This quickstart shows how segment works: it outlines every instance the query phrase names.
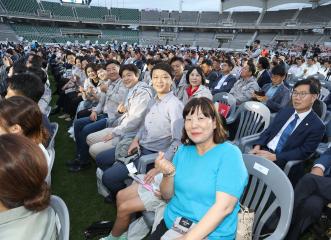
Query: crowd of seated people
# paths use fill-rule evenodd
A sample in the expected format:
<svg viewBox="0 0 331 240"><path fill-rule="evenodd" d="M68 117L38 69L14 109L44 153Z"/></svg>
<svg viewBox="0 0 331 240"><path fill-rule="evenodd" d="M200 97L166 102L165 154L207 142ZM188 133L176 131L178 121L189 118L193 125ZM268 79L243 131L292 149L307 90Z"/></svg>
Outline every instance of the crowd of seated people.
<svg viewBox="0 0 331 240"><path fill-rule="evenodd" d="M214 106L213 97L220 93L227 93L234 97L237 106L250 101L265 105L274 116L269 126L258 136L249 152L274 163L283 169L290 160L303 160L292 168L288 176L295 190L295 200L292 224L287 239L297 239L320 217L323 208L331 198L326 192L329 183L330 149L316 160L310 172L305 175L305 170L311 161L319 144L331 137L331 125L323 114L323 106L331 107L328 96L324 102L319 99L322 81L328 81L331 74L330 58L298 51L294 58L289 54L267 53L261 50L257 40L253 52L227 53L222 51L198 49L192 50L181 47L154 46L141 48L126 45L102 46L41 46L27 52L18 47L16 57L4 55L0 72L0 94L5 99L0 102L0 134L8 137L9 141L16 141L24 148L26 140L40 147L43 158L35 155L36 163L43 161L48 164L49 156L46 150L52 131L48 118L48 110L52 93L48 79L48 69L54 77L55 86L53 91L60 96L51 114L70 122L68 131L75 142L75 155L67 163L68 170L74 174L96 165L102 172L101 182L108 191L105 201L115 205L117 209L116 220L106 240L129 239L133 230L129 227L134 213L145 211L155 212L155 219L149 239L159 239L171 228L178 217L183 217L197 224L179 239L234 239L236 234L237 214L239 210L239 201L249 180L240 149L229 141L226 122L221 120L221 114ZM7 187L0 185L0 229L4 228L2 214L24 206L29 210L20 200L12 205L1 192ZM129 174L137 174L141 157L147 155L154 156L146 171L136 176L142 181L128 185ZM46 216L47 204L37 210L41 219ZM294 85L289 84L290 75L298 78ZM52 170L48 169L41 177L45 180ZM310 206L310 211L302 212L303 206ZM125 161L132 155L136 155L130 163ZM151 186L153 190L145 188L141 182ZM22 140L9 134L23 135ZM53 228L48 231L52 235Z"/></svg>

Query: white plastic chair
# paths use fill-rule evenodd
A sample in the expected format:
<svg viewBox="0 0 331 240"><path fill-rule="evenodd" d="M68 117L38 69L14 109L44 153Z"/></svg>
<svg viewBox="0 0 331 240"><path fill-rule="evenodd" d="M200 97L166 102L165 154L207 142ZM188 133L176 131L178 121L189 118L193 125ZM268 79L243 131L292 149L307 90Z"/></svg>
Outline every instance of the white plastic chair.
<svg viewBox="0 0 331 240"><path fill-rule="evenodd" d="M237 110L235 116L235 122L239 121L233 142L239 146L242 151L241 141L243 137L254 136L261 133L269 126L270 122L270 116L271 114L269 109L263 104L259 102L251 101L247 101L249 102L242 103Z"/></svg>
<svg viewBox="0 0 331 240"><path fill-rule="evenodd" d="M50 205L54 210L59 220L60 224L60 226L58 226L58 239L61 240L69 240L70 224L69 214L68 209L65 203L60 197L53 195L52 194L50 201Z"/></svg>
<svg viewBox="0 0 331 240"><path fill-rule="evenodd" d="M226 119L226 121L228 124L233 122L234 121L234 117L236 112L236 100L232 94L225 92L220 92L222 93L218 93L213 96L213 102L216 103L222 103L227 105L230 106L230 111Z"/></svg>
<svg viewBox="0 0 331 240"><path fill-rule="evenodd" d="M294 199L294 193L292 185L285 173L275 164L273 162L258 156L247 154L243 154L244 161L249 174L249 182L241 200L242 204L250 209L254 210L255 214L253 229L253 240L257 240L260 239L261 231L267 221L271 218L275 217L275 212L279 207L280 211L280 217L276 229L271 235L263 239L272 240L279 240L284 239L290 226L292 215Z"/></svg>
<svg viewBox="0 0 331 240"><path fill-rule="evenodd" d="M54 122L50 123L50 124L52 128L52 134L51 139L47 147L47 149L50 149L55 147L55 140L58 130L59 126L57 122Z"/></svg>
<svg viewBox="0 0 331 240"><path fill-rule="evenodd" d="M55 149L53 148L49 149L47 149L48 153L50 157L49 173L48 177L47 175L45 182L46 181L50 187L51 185L51 172L54 164L55 156Z"/></svg>
<svg viewBox="0 0 331 240"><path fill-rule="evenodd" d="M327 88L323 87L322 87L320 92L319 99L319 100L324 101L326 98L330 93L330 92Z"/></svg>

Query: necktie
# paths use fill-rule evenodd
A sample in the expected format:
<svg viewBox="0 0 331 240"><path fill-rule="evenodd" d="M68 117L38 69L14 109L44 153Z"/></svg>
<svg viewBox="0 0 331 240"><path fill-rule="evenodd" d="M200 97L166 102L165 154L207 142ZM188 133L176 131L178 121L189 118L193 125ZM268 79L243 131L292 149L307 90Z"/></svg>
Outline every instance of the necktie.
<svg viewBox="0 0 331 240"><path fill-rule="evenodd" d="M282 149L288 138L292 133L296 125L297 121L299 117L296 113L295 116L295 117L288 125L284 130L277 144L275 151L277 153L281 152Z"/></svg>

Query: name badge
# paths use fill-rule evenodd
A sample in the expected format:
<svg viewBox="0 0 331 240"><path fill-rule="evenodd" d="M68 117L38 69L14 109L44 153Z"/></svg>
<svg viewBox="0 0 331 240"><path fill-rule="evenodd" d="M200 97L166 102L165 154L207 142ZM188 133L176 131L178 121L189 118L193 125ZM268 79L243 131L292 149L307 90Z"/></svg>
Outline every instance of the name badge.
<svg viewBox="0 0 331 240"><path fill-rule="evenodd" d="M134 164L133 163L133 162L130 163L126 165L126 166L130 174L134 174L138 172Z"/></svg>

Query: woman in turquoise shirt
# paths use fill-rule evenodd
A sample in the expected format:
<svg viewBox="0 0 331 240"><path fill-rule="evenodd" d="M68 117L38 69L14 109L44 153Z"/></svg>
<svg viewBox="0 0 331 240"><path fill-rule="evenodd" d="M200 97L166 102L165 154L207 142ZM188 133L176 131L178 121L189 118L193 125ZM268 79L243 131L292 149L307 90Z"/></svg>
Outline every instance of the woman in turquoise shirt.
<svg viewBox="0 0 331 240"><path fill-rule="evenodd" d="M183 240L195 240L207 238L211 240L222 239L222 240L235 239L235 235L237 223L237 214L239 210L239 200L247 183L248 175L243 161L241 152L237 147L226 141L226 134L221 122L220 118L213 104L209 99L203 97L190 100L183 110L183 116L185 123L182 140L183 145L178 150L174 158L173 163L163 158L163 153L160 153L156 161L156 166L163 174L163 179L160 186L161 193L163 198L170 201L167 206L164 213L164 220L160 223L150 239L160 239L163 234L169 229L171 229L177 217L183 217L197 223L188 233L178 239Z"/></svg>

